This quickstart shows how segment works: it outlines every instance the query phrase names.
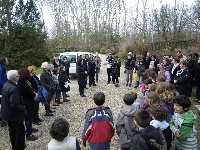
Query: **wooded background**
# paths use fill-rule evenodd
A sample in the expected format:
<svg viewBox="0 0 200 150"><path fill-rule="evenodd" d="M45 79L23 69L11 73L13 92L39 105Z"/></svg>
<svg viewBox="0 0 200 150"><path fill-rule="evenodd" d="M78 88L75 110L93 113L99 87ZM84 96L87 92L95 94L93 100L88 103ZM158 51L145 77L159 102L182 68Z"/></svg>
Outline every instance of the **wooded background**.
<svg viewBox="0 0 200 150"><path fill-rule="evenodd" d="M130 51L139 54L143 54L149 51L158 55L169 54L173 54L179 49L185 52L198 52L200 45L200 0L195 0L192 6L185 3L179 3L175 0L173 7L160 1L160 8L156 8L153 0L133 0L133 6L127 6L124 0L33 0L1 0L0 3L0 55L8 57L10 62L13 62L8 66L13 67L25 67L28 65L33 65L40 66L41 62L49 60L53 53L57 53L65 51L87 51L105 53L111 52L124 57ZM51 7L53 12L52 18L54 19L55 26L47 36L41 9L44 5Z"/></svg>

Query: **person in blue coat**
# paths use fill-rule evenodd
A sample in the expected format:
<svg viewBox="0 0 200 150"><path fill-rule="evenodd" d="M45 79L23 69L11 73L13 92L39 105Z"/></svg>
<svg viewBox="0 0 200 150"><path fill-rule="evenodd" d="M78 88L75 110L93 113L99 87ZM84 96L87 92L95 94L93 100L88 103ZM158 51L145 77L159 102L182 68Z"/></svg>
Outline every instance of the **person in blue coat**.
<svg viewBox="0 0 200 150"><path fill-rule="evenodd" d="M8 59L5 57L1 57L0 60L0 95L2 95L2 88L3 86L6 82L7 81L6 70L5 66L9 65L8 64ZM0 98L0 104L1 102L1 96Z"/></svg>

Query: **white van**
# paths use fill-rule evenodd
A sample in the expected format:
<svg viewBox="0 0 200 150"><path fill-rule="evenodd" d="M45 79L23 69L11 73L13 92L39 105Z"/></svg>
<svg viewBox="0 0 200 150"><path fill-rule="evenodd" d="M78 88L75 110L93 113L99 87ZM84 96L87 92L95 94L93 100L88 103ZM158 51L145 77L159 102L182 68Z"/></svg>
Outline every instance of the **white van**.
<svg viewBox="0 0 200 150"><path fill-rule="evenodd" d="M83 55L84 54L87 61L88 61L89 57L92 56L93 56L93 54L89 52L63 52L65 53L60 53L60 57L59 57L63 62L63 58L66 57L67 57L67 60L70 61L70 65L69 72L70 75L76 75L76 65L77 59Z"/></svg>

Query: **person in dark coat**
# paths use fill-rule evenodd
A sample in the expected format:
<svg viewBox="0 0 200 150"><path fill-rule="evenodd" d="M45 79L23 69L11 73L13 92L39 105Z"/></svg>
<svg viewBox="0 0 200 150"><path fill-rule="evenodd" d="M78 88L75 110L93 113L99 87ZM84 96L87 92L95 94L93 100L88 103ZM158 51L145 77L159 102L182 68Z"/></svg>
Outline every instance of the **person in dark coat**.
<svg viewBox="0 0 200 150"><path fill-rule="evenodd" d="M113 58L111 53L109 53L107 58L106 59L107 67L106 65L107 69L107 75L108 77L107 84L110 84L112 73L112 66Z"/></svg>
<svg viewBox="0 0 200 150"><path fill-rule="evenodd" d="M92 56L90 56L89 59L88 64L88 68L89 82L89 87L91 87L91 85L96 86L95 81L95 71L96 65L94 60Z"/></svg>
<svg viewBox="0 0 200 150"><path fill-rule="evenodd" d="M83 64L83 59L79 58L77 62L77 79L79 87L80 96L82 97L86 97L86 95L84 93L84 89L86 85L86 76L87 72Z"/></svg>
<svg viewBox="0 0 200 150"><path fill-rule="evenodd" d="M70 61L67 60L67 57L64 57L63 60L63 64L65 67L65 71L68 78L68 80L70 80L69 71L70 65Z"/></svg>
<svg viewBox="0 0 200 150"><path fill-rule="evenodd" d="M6 82L7 81L6 70L5 66L9 65L8 64L8 61L6 57L1 57L0 60L0 95L2 95L2 88L3 86ZM1 97L0 99L0 104L1 102Z"/></svg>
<svg viewBox="0 0 200 150"><path fill-rule="evenodd" d="M181 69L178 71L174 79L175 88L176 88L179 94L179 95L183 95L190 96L188 92L188 86L190 79L190 72L188 71L187 64L185 61L181 61L179 65Z"/></svg>
<svg viewBox="0 0 200 150"><path fill-rule="evenodd" d="M180 63L180 59L178 57L174 57L172 60L173 65L172 65L170 69L170 75L172 85L174 81L174 77L176 76L178 70L180 70L179 63Z"/></svg>
<svg viewBox="0 0 200 150"><path fill-rule="evenodd" d="M61 66L60 69L60 75L59 73L60 82L61 90L63 98L63 102L68 102L71 100L66 99L67 95L66 92L70 91L70 89L69 84L67 88L65 86L68 81L68 79L67 75L65 71L65 66Z"/></svg>
<svg viewBox="0 0 200 150"><path fill-rule="evenodd" d="M26 133L26 139L30 141L33 141L38 139L37 137L32 134L32 126L33 120L37 115L37 105L35 100L36 98L37 100L38 94L33 91L35 90L31 87L31 83L28 81L30 78L30 73L27 68L22 68L18 70L18 74L20 75L19 82L17 84L20 86L21 90L22 98L24 102L26 111L27 111L28 115L29 116L25 119Z"/></svg>
<svg viewBox="0 0 200 150"><path fill-rule="evenodd" d="M57 53L54 57L54 59L52 63L54 67L54 68L58 68L63 65L61 60L59 59L59 55Z"/></svg>
<svg viewBox="0 0 200 150"><path fill-rule="evenodd" d="M151 69L156 72L157 75L158 73L158 65L159 63L157 59L156 55L152 55L151 57L151 61L149 67L149 69Z"/></svg>
<svg viewBox="0 0 200 150"><path fill-rule="evenodd" d="M87 84L87 80L88 72L88 64L84 54L81 56L81 57L83 61L83 65L85 69L85 70L87 73L86 75L85 73L86 78L85 80L86 84L85 82L85 88L88 89L86 86Z"/></svg>
<svg viewBox="0 0 200 150"><path fill-rule="evenodd" d="M45 105L45 112L46 110L45 116L53 116L52 112L54 111L50 110L50 100L52 99L53 95L52 91L53 89L52 90L53 85L53 81L51 73L49 69L50 65L46 62L43 62L41 66L41 67L43 70L43 71L40 76L40 80L44 86L47 91L49 95L48 97L49 99L48 98L48 103L49 104Z"/></svg>
<svg viewBox="0 0 200 150"><path fill-rule="evenodd" d="M6 120L8 123L10 141L12 146L12 150L24 150L25 148L25 130L24 121L27 116L27 114L26 110L24 106L24 103L21 96L20 88L17 84L17 83L19 79L19 75L17 71L18 70L9 70L7 74L8 81L3 85L2 93L2 97L1 114L2 119Z"/></svg>
<svg viewBox="0 0 200 150"><path fill-rule="evenodd" d="M198 61L197 68L194 75L194 80L196 84L196 100L195 101L200 103L200 58Z"/></svg>
<svg viewBox="0 0 200 150"><path fill-rule="evenodd" d="M32 87L37 94L38 91L38 87L37 83L40 85L38 86L43 86L39 79L36 75L36 67L34 66L29 66L27 69L29 70L31 78L30 76L30 79L28 81L30 82ZM42 124L40 122L44 121L40 118L39 117L39 103L36 103L37 107L37 114L34 119L33 122L33 124L40 125Z"/></svg>
<svg viewBox="0 0 200 150"><path fill-rule="evenodd" d="M190 75L188 87L188 93L189 95L187 96L191 96L193 85L194 87L194 79L193 81L195 71L197 68L197 61L194 59L195 57L194 53L189 53L186 61L187 62L187 66L188 70L190 73Z"/></svg>
<svg viewBox="0 0 200 150"><path fill-rule="evenodd" d="M131 87L133 74L133 70L135 66L135 60L133 60L130 54L128 54L127 59L125 61L126 77L126 86L127 86Z"/></svg>
<svg viewBox="0 0 200 150"><path fill-rule="evenodd" d="M151 55L148 51L147 54L146 52L143 58L143 62L145 66L145 69L149 69L149 67L151 60Z"/></svg>

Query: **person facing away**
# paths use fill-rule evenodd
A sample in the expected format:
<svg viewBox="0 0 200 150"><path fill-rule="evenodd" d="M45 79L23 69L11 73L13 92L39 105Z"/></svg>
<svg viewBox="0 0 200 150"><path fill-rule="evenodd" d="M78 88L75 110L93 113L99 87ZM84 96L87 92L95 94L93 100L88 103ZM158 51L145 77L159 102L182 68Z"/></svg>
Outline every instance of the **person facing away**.
<svg viewBox="0 0 200 150"><path fill-rule="evenodd" d="M118 143L120 144L121 150L125 150L130 149L131 146L130 141L131 143L131 138L134 134L134 132L132 131L137 129L137 126L133 123L134 121L134 115L137 110L138 110L136 106L132 105L134 103L135 99L135 97L131 94L125 94L123 98L123 103L124 101L125 106L122 107L118 116L118 119L116 125L116 132L119 137Z"/></svg>
<svg viewBox="0 0 200 150"><path fill-rule="evenodd" d="M139 128L139 130L135 130L134 129L135 133L132 138L131 146L131 150L166 150L166 144L165 139L160 129L156 129L154 126L150 125L151 118L149 114L146 110L140 109L139 111L138 109L134 115L134 122Z"/></svg>
<svg viewBox="0 0 200 150"><path fill-rule="evenodd" d="M95 93L93 98L95 106L94 108L90 108L86 113L85 118L85 122L83 131L82 136L83 143L86 148L86 141L88 141L89 142L90 150L110 150L110 146L111 138L113 137L114 133L114 126L112 113L109 107L104 107L103 105L105 102L105 96L103 92L99 92Z"/></svg>
<svg viewBox="0 0 200 150"><path fill-rule="evenodd" d="M187 96L183 95L179 95L173 98L174 105L174 108L175 112L170 122L170 127L175 136L175 150L189 150L187 149L193 150L197 150L197 145L196 130L194 126L194 125L196 118L196 117L190 109L189 111L189 108L191 105L190 99Z"/></svg>
<svg viewBox="0 0 200 150"><path fill-rule="evenodd" d="M75 137L73 137L69 136L69 124L66 119L62 118L56 118L50 128L50 131L49 131L52 138L50 142L48 144L48 150L80 150L80 146L78 142Z"/></svg>
<svg viewBox="0 0 200 150"><path fill-rule="evenodd" d="M2 119L6 120L8 123L9 133L10 141L12 146L12 150L21 150L25 149L25 130L24 121L27 116L28 115L24 106L24 103L22 99L20 91L20 87L17 84L17 83L19 79L19 75L17 71L18 70L9 70L7 74L8 81L3 85L2 93L2 97L1 114Z"/></svg>

